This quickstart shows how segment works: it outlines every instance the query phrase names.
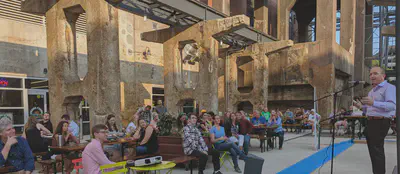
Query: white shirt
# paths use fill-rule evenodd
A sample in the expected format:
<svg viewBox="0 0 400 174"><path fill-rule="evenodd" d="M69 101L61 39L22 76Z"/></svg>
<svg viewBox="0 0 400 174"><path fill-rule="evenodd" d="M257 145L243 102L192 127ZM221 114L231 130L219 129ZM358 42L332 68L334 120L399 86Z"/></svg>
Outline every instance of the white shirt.
<svg viewBox="0 0 400 174"><path fill-rule="evenodd" d="M133 133L133 132L136 128L136 124L135 126L134 122L130 122L127 127L126 130L127 133Z"/></svg>
<svg viewBox="0 0 400 174"><path fill-rule="evenodd" d="M71 133L76 137L79 137L79 126L72 120L70 120L69 127L70 128L68 128Z"/></svg>
<svg viewBox="0 0 400 174"><path fill-rule="evenodd" d="M316 114L309 114L308 119L308 120L313 121L314 121L314 122L319 120L320 116L318 113L314 113Z"/></svg>

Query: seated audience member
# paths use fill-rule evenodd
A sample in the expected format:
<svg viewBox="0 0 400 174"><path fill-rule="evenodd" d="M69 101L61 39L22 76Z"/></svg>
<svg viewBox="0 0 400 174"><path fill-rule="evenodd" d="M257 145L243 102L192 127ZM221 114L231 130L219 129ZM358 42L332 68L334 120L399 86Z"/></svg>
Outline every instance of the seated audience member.
<svg viewBox="0 0 400 174"><path fill-rule="evenodd" d="M219 152L213 149L208 149L208 148L199 130L196 126L197 121L197 117L194 113L190 115L190 116L188 124L184 127L183 132L184 132L183 143L184 152L186 155L195 156L199 158L199 165L198 170L199 170L198 174L203 174L203 172L207 163L208 157L208 152L210 152L212 156L212 161L214 166L214 170L213 174L223 174L219 171L220 169L220 159L219 161L220 154Z"/></svg>
<svg viewBox="0 0 400 174"><path fill-rule="evenodd" d="M69 122L67 121L60 121L56 128L56 130L53 139L53 146L57 146L59 142L59 135L61 135L63 139L61 142L63 142L63 146L73 145L73 143L79 144L79 139L74 136L69 130ZM72 162L72 159L74 159L78 157L78 156L75 152L71 152L63 156L64 158L64 167L67 174L71 172L72 171L74 166ZM62 160L62 156L60 155L56 155L55 158L57 160Z"/></svg>
<svg viewBox="0 0 400 174"><path fill-rule="evenodd" d="M287 109L284 115L285 119L286 119L285 124L293 124L294 122L294 116L293 112L290 111L290 109Z"/></svg>
<svg viewBox="0 0 400 174"><path fill-rule="evenodd" d="M27 141L22 137L16 137L15 133L15 129L13 127L12 122L10 118L6 116L2 116L0 119L0 136L1 140L0 145L0 166L11 166L15 167L9 172L18 172L26 174L32 173L35 168L34 165L34 158L31 150Z"/></svg>
<svg viewBox="0 0 400 174"><path fill-rule="evenodd" d="M307 122L311 125L312 125L312 132L314 135L315 124L313 123L318 123L320 118L320 115L319 114L315 112L315 109L311 109L310 113L309 113Z"/></svg>
<svg viewBox="0 0 400 174"><path fill-rule="evenodd" d="M50 120L50 114L49 112L45 112L43 115L43 118L41 122L40 120L40 124L41 124L48 130L52 133L53 133L53 126L51 121Z"/></svg>
<svg viewBox="0 0 400 174"><path fill-rule="evenodd" d="M347 130L348 122L347 124L347 119L343 118L346 116L348 116L348 112L347 114L346 111L344 107L342 107L336 117L336 121L337 120L335 124L336 131L337 130L339 130L339 126L344 126L344 130Z"/></svg>
<svg viewBox="0 0 400 174"><path fill-rule="evenodd" d="M210 133L211 142L213 143L216 150L221 151L229 151L231 155L234 166L235 171L239 173L241 173L242 172L238 164L238 157L239 155L240 159L245 160L247 159L247 157L239 148L235 143L229 142L228 141L228 137L226 137L224 127L220 126L221 121L219 116L215 116L215 123L213 127L211 128Z"/></svg>
<svg viewBox="0 0 400 174"><path fill-rule="evenodd" d="M209 130L208 131L212 128L213 124L213 120L210 114L206 113L203 115L203 119L205 123L205 127Z"/></svg>
<svg viewBox="0 0 400 174"><path fill-rule="evenodd" d="M137 123L139 119L142 119L146 121L148 125L149 123L150 125L151 119L152 121L151 115L152 117L151 112L151 106L149 105L145 106L147 107L142 108L142 107L138 109L137 113L135 113L139 116L137 121Z"/></svg>
<svg viewBox="0 0 400 174"><path fill-rule="evenodd" d="M110 113L107 117L106 124L107 127L109 132L119 132L122 130L117 126L116 122L116 118L115 115L111 114Z"/></svg>
<svg viewBox="0 0 400 174"><path fill-rule="evenodd" d="M268 126L277 126L277 127L273 132L269 131L267 136L270 137L274 136L278 136L279 140L279 150L281 150L283 145L284 137L284 131L282 127L282 121L281 117L278 116L275 110L272 110L271 113L271 117L269 121L268 122ZM268 139L268 143L269 147L273 148L273 145L271 139Z"/></svg>
<svg viewBox="0 0 400 174"><path fill-rule="evenodd" d="M41 137L47 135L51 135L51 132L41 124L39 123L38 122L35 116L31 116L28 118L27 127L25 130L26 138L31 149L33 153L44 152L48 152L48 145L46 141L45 143L45 138ZM43 156L42 159L49 159L51 155L49 152L48 154Z"/></svg>
<svg viewBox="0 0 400 174"><path fill-rule="evenodd" d="M230 122L231 126L229 126L231 130L230 131L226 131L227 128L225 127L224 126L226 133L230 133L225 135L229 136L228 137L230 142L232 142L237 143L240 149L243 150L244 138L244 136L239 134L239 121L241 120L237 120L237 119L234 113L232 113L231 116L231 120Z"/></svg>
<svg viewBox="0 0 400 174"><path fill-rule="evenodd" d="M136 116L133 116L132 121L127 125L126 130L125 130L127 134L132 135L136 129L137 128L134 122L135 118L134 117Z"/></svg>
<svg viewBox="0 0 400 174"><path fill-rule="evenodd" d="M69 115L68 114L64 114L61 118L62 120L67 121L68 121L69 127L70 128L68 128L70 132L71 132L73 136L78 137L79 137L79 126L72 120L71 120Z"/></svg>
<svg viewBox="0 0 400 174"><path fill-rule="evenodd" d="M257 110L253 112L253 117L251 121L251 123L255 126L264 126L268 123L267 122L264 117L260 117L260 115L259 110L258 112Z"/></svg>
<svg viewBox="0 0 400 174"><path fill-rule="evenodd" d="M244 152L247 156L248 152L250 143L250 135L248 135L252 132L253 126L251 123L246 117L242 112L238 112L235 114L239 127L239 133L241 136L242 134L244 138L243 147ZM242 144L239 144L239 148L241 148L240 145Z"/></svg>
<svg viewBox="0 0 400 174"><path fill-rule="evenodd" d="M266 120L270 120L269 119L271 115L271 114L268 109L269 108L265 106L265 107L262 108L261 116L265 118Z"/></svg>
<svg viewBox="0 0 400 174"><path fill-rule="evenodd" d="M105 124L109 133L109 135L113 135L111 136L116 137L120 136L117 134L119 133L121 129L119 129L118 125L117 127L115 115L111 114L110 113L107 117L106 123ZM121 147L121 144L115 144L113 145L104 145L104 149L109 155L110 153L110 159L113 161L118 161L121 159L121 155L120 151Z"/></svg>
<svg viewBox="0 0 400 174"><path fill-rule="evenodd" d="M223 125L225 131L225 135L229 138L233 137L232 136L231 127L232 129L232 123L231 114L229 113L225 113L223 120L221 120L221 125ZM237 143L237 141L233 142L236 143Z"/></svg>
<svg viewBox="0 0 400 174"><path fill-rule="evenodd" d="M146 121L143 119L139 119L139 127L134 135L134 137L132 138L139 140L139 146L136 147L136 155L154 154L155 153L157 152L159 147L156 133L153 127L148 125L147 121Z"/></svg>
<svg viewBox="0 0 400 174"><path fill-rule="evenodd" d="M87 145L82 153L82 161L84 174L100 174L100 166L108 164L112 164L115 162L110 161L106 156L103 150L102 143L107 140L107 135L108 131L106 126L103 124L97 124L99 125L95 125L92 129L92 134L93 138L89 144Z"/></svg>

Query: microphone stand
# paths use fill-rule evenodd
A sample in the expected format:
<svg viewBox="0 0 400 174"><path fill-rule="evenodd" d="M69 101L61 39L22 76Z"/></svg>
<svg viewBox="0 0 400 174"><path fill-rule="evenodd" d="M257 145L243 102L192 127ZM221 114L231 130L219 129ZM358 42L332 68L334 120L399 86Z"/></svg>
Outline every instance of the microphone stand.
<svg viewBox="0 0 400 174"><path fill-rule="evenodd" d="M332 96L333 95L333 100L334 104L333 109L333 117L330 119L335 120L336 120L336 105L337 95L342 92L346 91L355 87L360 84L357 80L353 85L344 89L337 91L332 94L328 95L327 95L316 100L314 100L314 102L318 102L319 101L327 98ZM333 132L332 133L332 148L331 153L332 157L331 162L331 174L333 174L333 168L334 154L334 150L335 132L335 123L336 122L332 121ZM318 136L320 136L319 134Z"/></svg>

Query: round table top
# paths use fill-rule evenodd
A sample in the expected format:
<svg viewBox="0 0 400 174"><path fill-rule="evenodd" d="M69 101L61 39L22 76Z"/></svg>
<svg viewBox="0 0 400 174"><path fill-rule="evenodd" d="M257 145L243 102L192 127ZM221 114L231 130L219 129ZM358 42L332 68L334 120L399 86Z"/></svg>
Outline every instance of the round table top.
<svg viewBox="0 0 400 174"><path fill-rule="evenodd" d="M134 170L147 171L154 171L158 170L169 169L174 167L177 165L173 162L169 161L162 161L162 163L154 165L144 166L139 166L129 167Z"/></svg>

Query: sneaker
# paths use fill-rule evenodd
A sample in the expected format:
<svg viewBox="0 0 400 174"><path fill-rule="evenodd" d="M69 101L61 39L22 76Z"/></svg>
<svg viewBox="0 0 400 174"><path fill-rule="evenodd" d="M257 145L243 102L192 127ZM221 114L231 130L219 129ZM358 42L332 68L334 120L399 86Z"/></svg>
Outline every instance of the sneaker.
<svg viewBox="0 0 400 174"><path fill-rule="evenodd" d="M222 174L222 171L221 173L218 169L218 171L214 171L213 174Z"/></svg>
<svg viewBox="0 0 400 174"><path fill-rule="evenodd" d="M240 173L242 173L241 169L237 166L238 167L234 167L235 172Z"/></svg>

